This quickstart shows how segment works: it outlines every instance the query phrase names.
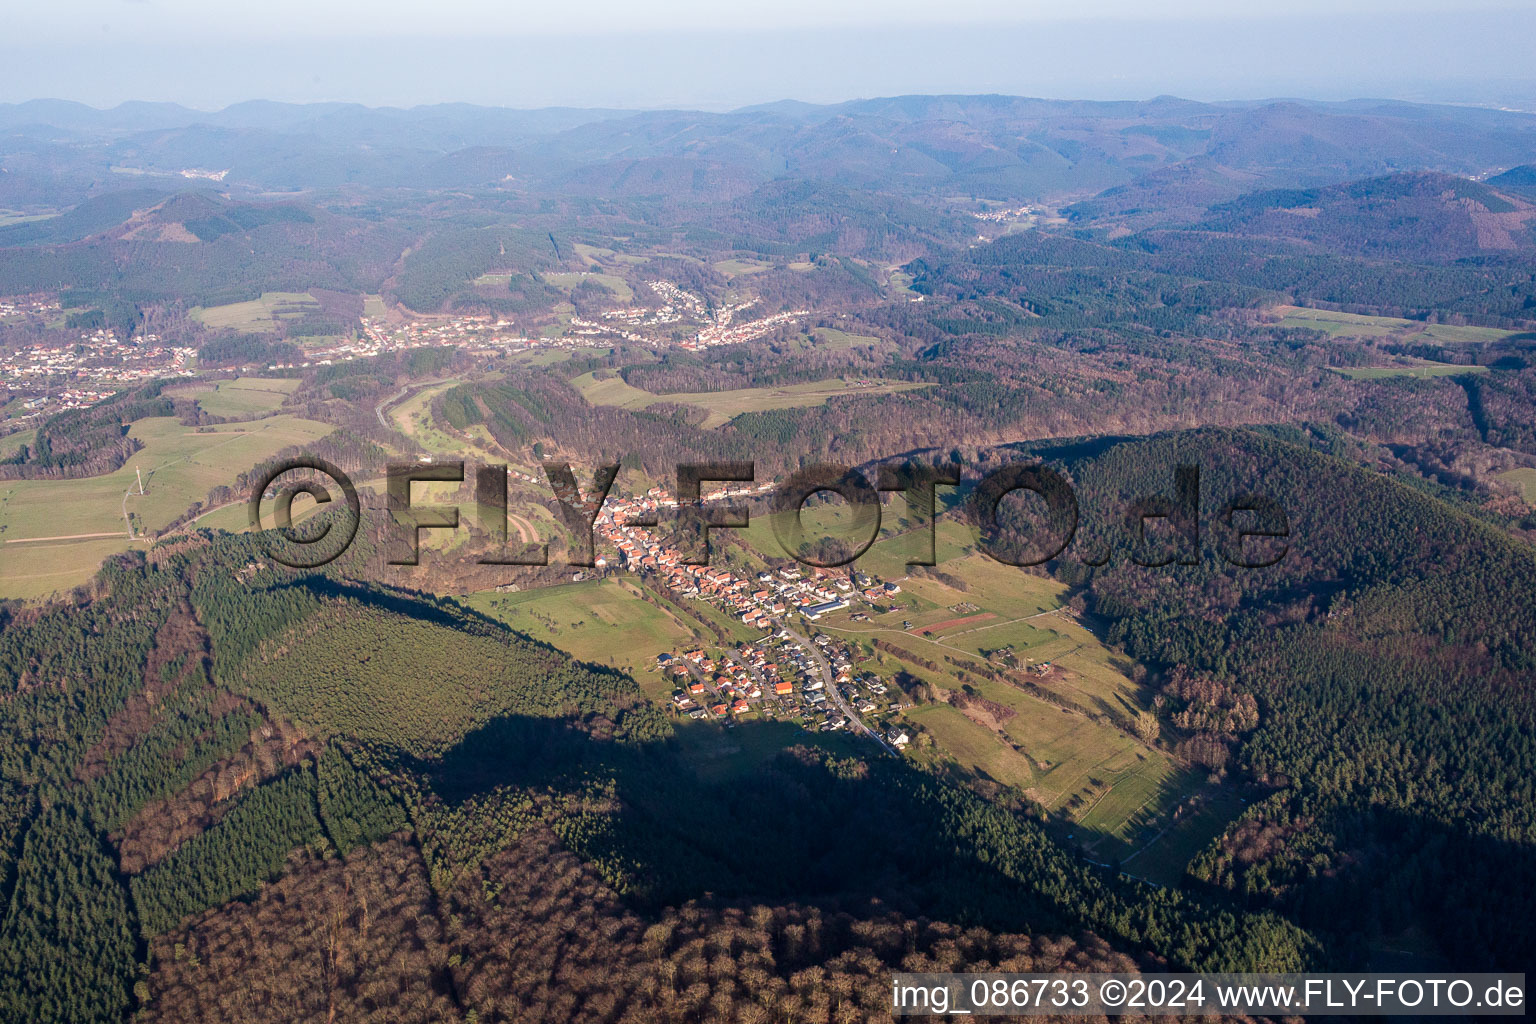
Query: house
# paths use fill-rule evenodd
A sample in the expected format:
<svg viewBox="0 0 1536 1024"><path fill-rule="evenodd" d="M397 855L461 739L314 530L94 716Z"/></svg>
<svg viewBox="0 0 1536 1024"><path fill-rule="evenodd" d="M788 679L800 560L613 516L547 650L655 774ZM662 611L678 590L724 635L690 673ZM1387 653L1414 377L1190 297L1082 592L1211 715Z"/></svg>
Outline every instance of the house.
<svg viewBox="0 0 1536 1024"><path fill-rule="evenodd" d="M900 747L904 746L910 742L910 738L906 731L898 726L892 726L887 733L887 739L893 746Z"/></svg>
<svg viewBox="0 0 1536 1024"><path fill-rule="evenodd" d="M777 696L787 696L791 694L793 689L792 682L782 680L774 683L774 691Z"/></svg>

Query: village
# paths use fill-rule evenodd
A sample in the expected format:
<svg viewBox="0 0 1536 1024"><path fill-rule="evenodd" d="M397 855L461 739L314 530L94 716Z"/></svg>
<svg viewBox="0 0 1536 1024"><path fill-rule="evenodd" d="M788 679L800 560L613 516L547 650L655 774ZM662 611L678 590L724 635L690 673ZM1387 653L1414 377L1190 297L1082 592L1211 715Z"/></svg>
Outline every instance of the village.
<svg viewBox="0 0 1536 1024"><path fill-rule="evenodd" d="M686 351L695 351L718 346L740 344L761 338L776 329L810 313L806 310L785 311L754 320L736 322L736 315L755 304L755 300L724 304L711 311L702 299L666 281L654 281L649 285L666 303L658 308L639 307L605 311L597 322L573 316L570 334L588 337L616 336L632 342L655 345L663 343L661 339L640 332L635 328L663 328L681 322L686 315L701 325L692 337L676 341L676 347Z"/></svg>
<svg viewBox="0 0 1536 1024"><path fill-rule="evenodd" d="M156 334L139 335L123 342L108 328L82 332L76 340L51 344L37 343L27 345L0 357L0 386L7 394L29 396L22 404L23 416L34 416L89 406L127 386L168 377L190 378L196 350L167 344Z"/></svg>
<svg viewBox="0 0 1536 1024"><path fill-rule="evenodd" d="M678 503L664 488L654 487L642 496L610 499L600 511L593 529L617 551L619 563L674 599L703 601L760 635L757 639L714 651L701 647L657 654L657 669L676 685L671 700L678 712L692 719L715 719L732 728L737 717L754 713L828 732L847 730L866 734L892 752L909 742L909 734L898 725L879 732L861 717L900 710L888 685L873 673L856 671L864 652L855 645L823 633L807 636L797 630L796 623L809 624L832 612L862 605L877 611L903 590L897 581L882 581L864 572L791 565L759 571L752 577L728 569L686 563L679 551L663 543L649 527L630 525L637 520L652 520ZM773 488L771 482L751 489L724 490L708 497L709 501L762 493Z"/></svg>
<svg viewBox="0 0 1536 1024"><path fill-rule="evenodd" d="M304 369L313 366L326 366L403 350L433 347L456 347L486 354L504 354L550 343L551 339L526 337L514 332L512 321L482 315L462 315L445 319L410 320L400 324L390 324L376 318L361 317L357 337L318 347L306 349L306 359L294 362L274 362L267 365L266 370Z"/></svg>

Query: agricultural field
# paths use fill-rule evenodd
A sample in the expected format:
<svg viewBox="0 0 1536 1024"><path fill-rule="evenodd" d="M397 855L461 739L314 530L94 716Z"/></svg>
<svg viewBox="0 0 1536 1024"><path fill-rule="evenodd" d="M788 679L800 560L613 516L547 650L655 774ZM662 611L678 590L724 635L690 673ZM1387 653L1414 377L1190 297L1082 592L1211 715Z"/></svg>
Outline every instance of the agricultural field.
<svg viewBox="0 0 1536 1024"><path fill-rule="evenodd" d="M706 428L717 427L744 413L821 405L834 398L849 395L881 395L932 386L928 383L877 380L857 381L830 379L774 388L756 388L711 392L655 394L630 386L618 377L598 381L590 374L584 374L571 381L591 404L620 406L629 409L642 409L658 401L701 407L710 413L702 425Z"/></svg>
<svg viewBox="0 0 1536 1024"><path fill-rule="evenodd" d="M6 542L0 545L0 599L39 600L86 582L107 557L137 547L146 547L145 542L129 542L124 531L108 537L85 537L76 539L35 543L23 542Z"/></svg>
<svg viewBox="0 0 1536 1024"><path fill-rule="evenodd" d="M300 382L296 379L242 377L177 389L172 393L175 398L194 398L202 410L210 415L233 419L275 411L298 386Z"/></svg>
<svg viewBox="0 0 1536 1024"><path fill-rule="evenodd" d="M1027 757L1012 746L998 742L996 734L947 704L930 704L909 709L903 717L922 726L937 742L938 746L980 777L1023 790L1030 787L1034 779L1034 769Z"/></svg>
<svg viewBox="0 0 1536 1024"><path fill-rule="evenodd" d="M1412 365L1381 367L1329 367L1333 371L1351 379L1380 379L1392 377L1409 377L1423 379L1427 378L1489 373L1487 366L1437 363L1426 363Z"/></svg>
<svg viewBox="0 0 1536 1024"><path fill-rule="evenodd" d="M1499 341L1513 333L1502 329L1427 323L1395 317L1373 316L1286 305L1274 307L1273 312L1281 315L1280 326L1320 330L1337 337L1402 337L1413 335L1440 342L1473 344Z"/></svg>
<svg viewBox="0 0 1536 1024"><path fill-rule="evenodd" d="M48 550L69 561L48 582L62 590L87 580L105 555L131 546L125 516L131 517L138 535L163 529L217 485L233 483L237 474L286 447L313 441L332 431L329 425L290 416L276 416L249 423L200 428L186 427L173 417L150 418L134 423L129 432L145 444L122 468L102 476L72 480L15 480L0 483L0 596L36 596L38 584L14 579L23 569L11 569L11 559L38 559ZM135 469L142 471L145 495L137 494ZM83 548L76 544L79 539L102 542Z"/></svg>
<svg viewBox="0 0 1536 1024"><path fill-rule="evenodd" d="M937 571L906 570L905 559L920 548L914 536L892 533L902 526L896 508L887 505L882 536L854 566L900 584L902 592L883 602L890 610L877 614L861 604L823 617L812 628L861 645L872 660L864 663L882 676L926 683L935 699L902 712L928 739L908 749L918 760L951 759L975 776L1018 788L1061 819L1090 856L1106 861L1133 853L1167 828L1173 811L1200 783L1196 775L1133 733L1137 714L1151 706L1151 692L1132 681L1133 664L1103 646L1090 627L1062 606L1069 590L1057 581L997 562L974 550L975 539L966 526L941 518L936 530ZM828 502L807 509L803 518L810 531L834 531L852 517L845 504ZM770 517L760 517L743 536L755 550L779 553ZM1177 853L1146 853L1144 871L1180 873L1186 859L1164 863ZM1159 850L1184 849L1165 837ZM904 654L874 646L881 639ZM1195 828L1193 816L1180 829Z"/></svg>
<svg viewBox="0 0 1536 1024"><path fill-rule="evenodd" d="M298 317L317 312L321 309L319 302L308 292L269 292L263 294L259 299L219 306L193 309L190 314L210 328L255 332L276 332L278 320Z"/></svg>
<svg viewBox="0 0 1536 1024"><path fill-rule="evenodd" d="M490 591L471 594L462 599L466 605L538 640L552 644L582 660L608 665L628 673L638 680L653 699L664 700L674 688L656 669L656 655L689 643L694 635L680 619L668 610L642 600L637 584L608 578L509 593Z"/></svg>

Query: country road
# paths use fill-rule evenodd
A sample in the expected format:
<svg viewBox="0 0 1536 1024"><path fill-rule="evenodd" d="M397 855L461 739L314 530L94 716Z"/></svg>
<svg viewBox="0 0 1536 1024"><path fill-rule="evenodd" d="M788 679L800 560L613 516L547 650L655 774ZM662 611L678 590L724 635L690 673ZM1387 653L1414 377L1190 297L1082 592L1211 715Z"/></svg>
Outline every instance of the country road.
<svg viewBox="0 0 1536 1024"><path fill-rule="evenodd" d="M387 430L398 430L409 435L403 426L399 427L392 423L386 415L386 410L404 398L408 394L419 391L445 383L454 378L442 378L444 379L409 383L403 386L393 395L377 404L375 410L380 425Z"/></svg>
<svg viewBox="0 0 1536 1024"><path fill-rule="evenodd" d="M5 544L20 544L54 542L93 539L116 538L122 535L114 531L108 532L87 533L39 537L17 538L5 540Z"/></svg>
<svg viewBox="0 0 1536 1024"><path fill-rule="evenodd" d="M394 425L386 418L385 409L402 399L414 386L409 384L404 386L393 395L377 404L375 410L380 426L387 430L395 430Z"/></svg>

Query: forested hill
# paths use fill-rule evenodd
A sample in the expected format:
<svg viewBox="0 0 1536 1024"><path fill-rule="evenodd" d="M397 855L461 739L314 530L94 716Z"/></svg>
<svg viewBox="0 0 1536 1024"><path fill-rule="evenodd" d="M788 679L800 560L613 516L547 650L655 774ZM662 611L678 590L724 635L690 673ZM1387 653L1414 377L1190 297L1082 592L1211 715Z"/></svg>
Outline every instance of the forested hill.
<svg viewBox="0 0 1536 1024"><path fill-rule="evenodd" d="M1285 429L1269 433L1208 430L1115 444L1089 457L1044 445L1029 449L1071 472L1085 516L1075 552L1113 556L1102 568L1085 568L1069 552L1057 572L1086 588L1088 606L1108 622L1107 637L1162 672L1165 705L1182 751L1196 762L1255 781L1273 794L1249 810L1193 867L1196 878L1256 906L1271 906L1346 943L1417 926L1435 937L1449 962L1526 963L1536 948L1533 846L1536 842L1536 612L1525 597L1536 585L1536 548L1418 489L1372 472L1330 452L1346 443L1335 433ZM1204 510L1201 564L1150 569L1134 564L1120 514L1135 498L1174 494L1172 472L1177 464L1199 465ZM1216 552L1235 541L1218 520L1225 501L1256 491L1276 501L1288 517L1287 557L1270 568L1229 567ZM1138 557L1153 562L1179 555L1164 530ZM1273 554L1276 541L1248 540L1250 554Z"/></svg>
<svg viewBox="0 0 1536 1024"><path fill-rule="evenodd" d="M0 970L16 982L0 996L3 1020L82 1022L176 1015L192 1003L218 1017L184 963L247 943L237 961L262 955L270 940L297 941L303 928L263 936L269 882L296 887L372 858L403 875L382 906L416 893L420 908L348 934L359 958L383 942L418 950L389 967L384 984L408 991L416 967L441 980L409 998L437 997L493 1021L499 995L460 965L487 956L519 916L542 921L540 903L490 909L506 871L538 843L552 843L583 872L582 897L613 908L558 942L587 942L625 917L675 921L676 906L702 899L710 916L755 903L790 932L805 914L831 913L843 922L807 947L895 964L912 946L875 938L897 913L921 934L944 935L945 922L982 927L992 950L1026 948L1018 934L1080 936L1101 963L1111 947L1142 961L1198 968L1296 969L1316 961L1316 941L1271 913L1234 910L1225 899L1152 890L1073 859L1035 820L902 762L870 762L835 749L789 750L746 781L707 782L676 752L667 722L626 675L584 665L447 601L350 582L335 574L293 574L264 563L249 538L201 535L107 563L89 600L19 614L0 637L0 878ZM805 955L790 946L722 998L748 1002L788 984ZM330 998L369 1000L366 977L341 983L330 973ZM266 993L266 1011L299 1020L302 1013ZM225 929L239 919L259 930L235 941ZM494 932L464 922L466 915L497 918ZM439 918L428 893L463 912ZM654 991L640 1000L671 1006L676 994ZM648 946L626 953L641 960L670 954ZM962 963L986 963L989 955L974 945Z"/></svg>
<svg viewBox="0 0 1536 1024"><path fill-rule="evenodd" d="M1485 184L1451 176L1425 173L1396 175L1319 188L1259 191L1213 207L1198 226L1205 230L1297 240L1324 252L1381 258L1442 261L1489 253L1536 250L1536 205L1511 191L1502 192Z"/></svg>

